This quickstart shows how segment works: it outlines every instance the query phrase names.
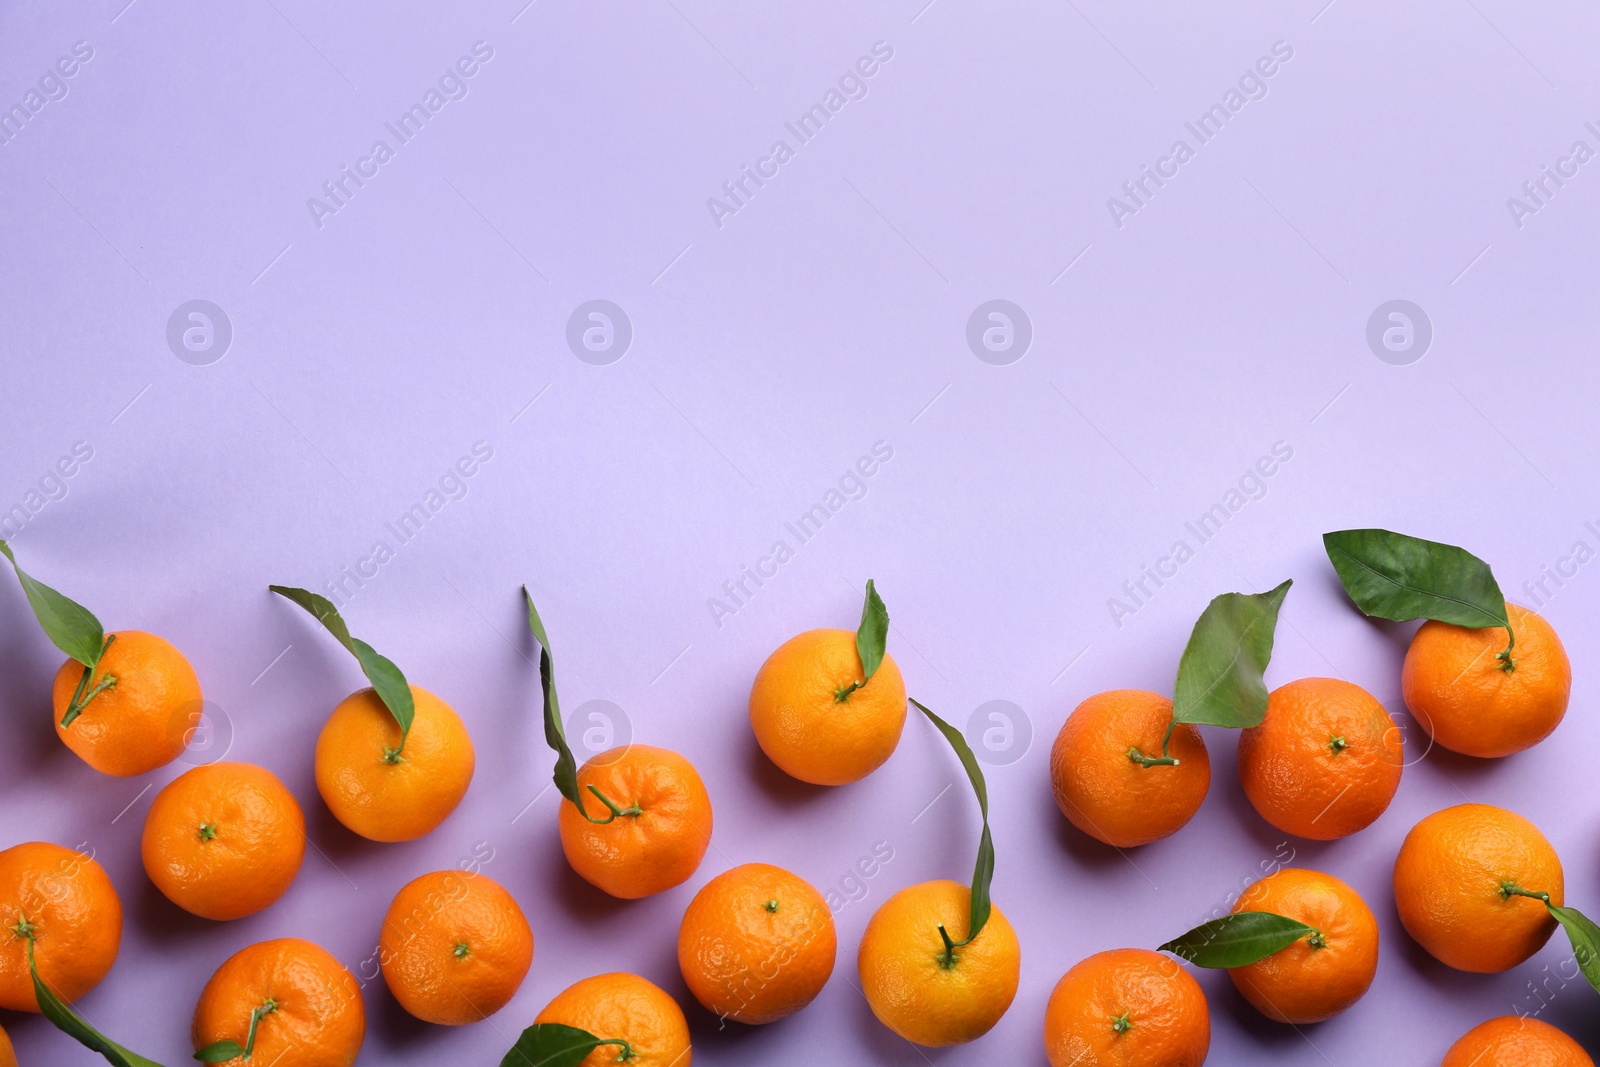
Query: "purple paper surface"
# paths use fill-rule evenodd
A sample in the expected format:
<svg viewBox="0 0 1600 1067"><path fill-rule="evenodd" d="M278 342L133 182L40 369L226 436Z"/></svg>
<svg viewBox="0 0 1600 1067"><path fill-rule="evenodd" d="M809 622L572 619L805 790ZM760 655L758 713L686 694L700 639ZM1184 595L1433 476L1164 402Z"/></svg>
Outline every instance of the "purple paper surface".
<svg viewBox="0 0 1600 1067"><path fill-rule="evenodd" d="M1461 975L1431 960L1398 926L1388 880L1400 839L1423 814L1467 800L1505 805L1538 823L1563 856L1569 903L1600 909L1591 699L1600 576L1594 433L1600 10L1568 1L1530 9L1505 1L1238 3L1218 12L1108 3L592 3L105 3L8 4L0 14L0 522L24 566L120 627L163 633L195 663L209 702L206 734L180 762L133 780L102 777L65 750L50 730L49 683L59 663L11 577L0 575L0 847L35 839L92 849L120 890L128 920L116 968L78 1007L117 1041L171 1066L187 1061L194 999L217 964L246 943L290 934L317 940L366 981L367 1064L494 1063L553 994L589 973L633 969L672 991L691 1018L696 1063L1040 1064L1043 1006L1061 973L1093 951L1157 944L1208 917L1272 862L1326 869L1359 889L1383 924L1379 974L1369 996L1334 1021L1296 1029L1263 1021L1220 974L1206 973L1215 1063L1434 1064L1460 1033L1492 1015L1535 1013L1600 1049L1594 993L1571 975L1565 938L1501 976ZM1288 838L1257 817L1236 783L1233 734L1207 728L1214 782L1199 816L1175 838L1120 855L1071 829L1049 795L1049 744L1075 704L1104 688L1169 689L1188 628L1213 594L1266 588L1293 577L1268 682L1330 674L1368 687L1408 729L1408 765L1392 808L1366 832L1326 845ZM852 787L816 790L783 777L755 747L744 699L765 655L800 629L855 625L865 579L875 577L895 623L888 642L913 694L969 733L986 761L997 858L994 898L1024 940L1021 989L1002 1023L971 1046L919 1051L879 1025L858 989L853 953L873 908L905 884L969 874L980 821L956 759L916 716L888 765ZM1368 524L1464 545L1490 561L1509 597L1546 613L1574 659L1574 704L1556 735L1528 753L1485 763L1430 750L1399 700L1399 669L1411 627L1366 622L1345 600L1318 542L1323 530ZM519 586L528 583L549 626L574 743L637 740L682 750L702 771L716 808L714 846L689 884L639 903L601 899L563 861ZM268 582L338 590L350 627L461 712L477 744L478 772L465 802L436 832L411 844L373 845L335 823L315 791L312 745L333 704L363 683L354 662ZM223 925L188 916L151 887L139 859L139 830L155 789L222 753L273 769L302 801L313 847L291 892L263 914ZM696 888L732 864L760 860L792 868L839 901L837 971L814 1005L776 1026L723 1028L689 996L675 965L676 924ZM521 901L537 936L534 969L507 1009L468 1029L425 1026L401 1011L369 963L389 899L416 874L475 861ZM100 1063L39 1018L0 1012L24 1065Z"/></svg>

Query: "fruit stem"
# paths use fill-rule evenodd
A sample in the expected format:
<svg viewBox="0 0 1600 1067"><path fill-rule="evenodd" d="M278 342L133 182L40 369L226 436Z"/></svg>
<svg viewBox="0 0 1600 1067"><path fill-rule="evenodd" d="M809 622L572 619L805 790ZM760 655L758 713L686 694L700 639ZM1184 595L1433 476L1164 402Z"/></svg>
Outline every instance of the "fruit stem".
<svg viewBox="0 0 1600 1067"><path fill-rule="evenodd" d="M780 904L778 900L774 899L770 899L765 905L766 911L770 914L774 914L780 909Z"/></svg>
<svg viewBox="0 0 1600 1067"><path fill-rule="evenodd" d="M92 689L88 689L89 683L99 662L110 648L116 637L114 633L106 636L101 650L94 663L85 667L61 723L62 728L68 727L83 711L94 697L104 690L115 687L117 680L115 676L108 674L104 675Z"/></svg>
<svg viewBox="0 0 1600 1067"><path fill-rule="evenodd" d="M1314 950L1321 949L1327 947L1327 942L1322 931L1318 930L1314 930L1306 939L1310 947Z"/></svg>
<svg viewBox="0 0 1600 1067"><path fill-rule="evenodd" d="M621 1051L614 1061L619 1063L628 1062L635 1059L637 1055L628 1041L621 1039L612 1039L599 1042L600 1045L613 1045L621 1047Z"/></svg>
<svg viewBox="0 0 1600 1067"><path fill-rule="evenodd" d="M603 794L597 786L590 784L586 788L609 809L610 814L605 819L597 819L589 815L582 805L577 805L580 812L586 820L594 824L603 825L611 823L619 816L626 815L632 817L643 815L643 809L636 803L627 808L621 808Z"/></svg>
<svg viewBox="0 0 1600 1067"><path fill-rule="evenodd" d="M243 1059L248 1061L252 1056L258 1028L261 1018L276 1011L278 1007L276 1000L270 996L264 999L262 1004L252 1011Z"/></svg>
<svg viewBox="0 0 1600 1067"><path fill-rule="evenodd" d="M1332 736L1329 743L1330 748L1335 755L1349 747L1347 739L1341 735Z"/></svg>
<svg viewBox="0 0 1600 1067"><path fill-rule="evenodd" d="M1148 768L1154 766L1180 766L1180 760L1171 756L1169 751L1171 738L1178 724L1175 719L1170 722L1162 742L1162 755L1158 757L1150 757L1145 755L1135 746L1131 746L1128 752L1128 758L1142 767Z"/></svg>
<svg viewBox="0 0 1600 1067"><path fill-rule="evenodd" d="M465 959L470 953L470 947L468 943L463 941L457 943L453 950L453 955L458 959Z"/></svg>
<svg viewBox="0 0 1600 1067"><path fill-rule="evenodd" d="M1125 1033L1132 1028L1132 1024L1129 1018L1129 1012L1124 1012L1123 1014L1112 1019L1111 1025L1113 1030L1119 1034Z"/></svg>
<svg viewBox="0 0 1600 1067"><path fill-rule="evenodd" d="M199 827L198 834L200 840L207 841L214 840L217 834L217 828L215 824L204 824Z"/></svg>
<svg viewBox="0 0 1600 1067"><path fill-rule="evenodd" d="M1529 891L1511 882L1507 881L1501 884L1500 891L1503 901L1513 895L1522 896L1540 900L1548 906L1550 902L1549 892Z"/></svg>
<svg viewBox="0 0 1600 1067"><path fill-rule="evenodd" d="M960 942L954 942L948 934L944 925L940 924L938 929L944 948L938 958L941 966L946 969L953 968L956 962L955 949L963 947L973 941L971 936Z"/></svg>
<svg viewBox="0 0 1600 1067"><path fill-rule="evenodd" d="M1509 624L1506 628L1508 636L1508 646L1495 657L1501 661L1501 669L1509 673L1515 670L1515 661L1512 657L1515 639L1514 634Z"/></svg>
<svg viewBox="0 0 1600 1067"><path fill-rule="evenodd" d="M866 684L864 680L858 680L847 686L843 686L834 690L834 700L835 704L842 703L848 700L851 693L861 688Z"/></svg>
<svg viewBox="0 0 1600 1067"><path fill-rule="evenodd" d="M29 921L24 913L19 913L19 921L10 928L17 937L27 939L30 943L34 940L34 936L37 926Z"/></svg>

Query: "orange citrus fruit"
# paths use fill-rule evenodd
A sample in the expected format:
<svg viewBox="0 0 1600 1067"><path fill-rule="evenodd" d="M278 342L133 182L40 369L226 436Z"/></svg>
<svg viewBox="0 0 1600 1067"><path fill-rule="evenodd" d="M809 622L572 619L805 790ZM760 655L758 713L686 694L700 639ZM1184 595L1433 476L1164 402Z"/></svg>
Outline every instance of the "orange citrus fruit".
<svg viewBox="0 0 1600 1067"><path fill-rule="evenodd" d="M280 898L296 877L303 859L306 838L303 814L294 797L275 775L261 767L246 763L222 762L193 768L164 787L156 796L146 818L141 847L145 869L154 884L172 902L195 915L216 920L231 920L259 912Z"/></svg>
<svg viewBox="0 0 1600 1067"><path fill-rule="evenodd" d="M0 1067L18 1067L18 1062L12 1045L3 1027L0 1027Z"/></svg>
<svg viewBox="0 0 1600 1067"><path fill-rule="evenodd" d="M1272 912L1312 927L1316 932L1250 965L1230 969L1229 974L1240 993L1267 1018L1298 1025L1320 1022L1347 1009L1364 995L1375 977L1379 946L1379 927L1372 912L1354 889L1335 877L1313 870L1284 868L1252 884L1240 896L1231 910Z"/></svg>
<svg viewBox="0 0 1600 1067"><path fill-rule="evenodd" d="M1117 949L1094 954L1072 967L1057 983L1047 1003L1044 1024L1044 1041L1049 1067L1199 1067L1206 1059L1210 1042L1210 1017L1206 999L1199 983L1172 958L1146 949Z"/></svg>
<svg viewBox="0 0 1600 1067"><path fill-rule="evenodd" d="M318 739L315 760L316 784L326 804L340 822L359 835L380 842L410 841L431 832L456 808L468 789L475 767L474 749L463 722L450 706L426 690L411 685L416 711L401 753L402 730L371 687L346 697L332 712Z"/></svg>
<svg viewBox="0 0 1600 1067"><path fill-rule="evenodd" d="M591 757L577 772L578 785L589 817L606 822L589 821L571 802L561 803L558 819L562 848L572 868L587 881L613 896L625 899L638 899L677 886L689 878L698 867L709 844L712 831L712 809L704 784L692 765L678 753L653 746L633 745L608 750ZM592 785L618 808L614 816L591 790Z"/></svg>
<svg viewBox="0 0 1600 1067"><path fill-rule="evenodd" d="M171 762L184 749L198 721L203 698L197 676L186 658L169 642L151 633L129 630L108 635L111 639L85 692L97 691L68 726L61 725L86 668L71 658L60 667L51 690L57 735L71 750L97 771L123 777L142 774Z"/></svg>
<svg viewBox="0 0 1600 1067"><path fill-rule="evenodd" d="M814 629L791 638L770 655L757 674L749 700L749 717L760 747L778 767L795 778L818 785L840 785L859 780L883 764L896 749L905 721L908 701L902 676L892 657L885 654L873 677L855 689L864 674L853 631L841 629Z"/></svg>
<svg viewBox="0 0 1600 1067"><path fill-rule="evenodd" d="M50 843L30 842L0 851L0 1008L31 1012L39 1011L28 962L28 936L32 934L37 969L42 980L63 999L72 1002L93 989L110 970L119 952L123 915L121 902L106 872L92 856Z"/></svg>
<svg viewBox="0 0 1600 1067"><path fill-rule="evenodd" d="M1183 827L1198 810L1210 785L1210 763L1204 742L1196 726L1181 724L1173 730L1168 751L1178 764L1147 766L1130 757L1131 752L1159 758L1164 738L1172 722L1172 702L1156 693L1139 690L1114 690L1090 696L1077 707L1062 726L1051 751L1051 783L1056 802L1069 821L1085 833L1115 847L1128 848L1163 839Z"/></svg>
<svg viewBox="0 0 1600 1067"><path fill-rule="evenodd" d="M246 1046L252 1012L262 1009L250 1064L274 1064L278 1067L350 1067L354 1062L365 1035L365 1012L359 988L353 976L332 955L318 945L299 938L283 938L249 945L226 960L202 989L193 1020L190 1038L196 1051L225 1039ZM239 1057L225 1062L242 1067L246 1061Z"/></svg>
<svg viewBox="0 0 1600 1067"><path fill-rule="evenodd" d="M1531 821L1504 809L1484 804L1463 804L1438 811L1422 819L1407 835L1396 859L1393 878L1396 906L1406 931L1437 959L1458 970L1495 974L1525 961L1545 944L1557 925L1543 901L1523 894L1544 893L1557 907L1563 903L1564 882L1561 864L1554 849Z"/></svg>
<svg viewBox="0 0 1600 1067"><path fill-rule="evenodd" d="M1398 788L1403 766L1403 736L1380 702L1359 686L1333 678L1303 678L1279 687L1270 694L1263 723L1240 732L1237 771L1247 797L1265 820L1286 833L1317 840L1343 838L1373 823L1387 808Z"/></svg>
<svg viewBox="0 0 1600 1067"><path fill-rule="evenodd" d="M682 1010L669 994L645 979L630 973L607 973L583 979L558 994L536 1017L535 1023L557 1023L581 1029L602 1040L628 1042L621 1054L615 1045L601 1045L581 1061L578 1067L610 1067L625 1062L628 1067L691 1067L690 1033Z"/></svg>
<svg viewBox="0 0 1600 1067"><path fill-rule="evenodd" d="M406 1011L428 1023L459 1025L476 1022L500 1010L514 996L531 966L535 940L524 914L511 894L485 875L446 870L419 876L399 890L385 917L379 944L380 965L387 986Z"/></svg>
<svg viewBox="0 0 1600 1067"><path fill-rule="evenodd" d="M793 873L772 865L751 863L730 869L707 883L695 896L682 919L678 939L678 961L687 986L705 1008L721 1017L751 1024L770 1023L799 1011L819 994L834 969L837 945L834 921L824 898L813 886Z"/></svg>
<svg viewBox="0 0 1600 1067"><path fill-rule="evenodd" d="M1460 1038L1445 1055L1441 1067L1594 1067L1594 1061L1577 1042L1556 1027L1532 1017L1502 1016L1479 1024Z"/></svg>
<svg viewBox="0 0 1600 1067"><path fill-rule="evenodd" d="M966 938L971 897L969 887L945 879L914 884L894 894L881 905L867 925L858 950L858 970L863 992L878 1019L897 1034L921 1046L940 1047L972 1041L990 1030L1007 1011L1016 993L1020 972L1020 944L1011 926L997 906L975 940L954 950L948 962L938 929L942 924L954 943Z"/></svg>
<svg viewBox="0 0 1600 1067"><path fill-rule="evenodd" d="M1506 610L1515 638L1508 671L1498 654L1507 647L1505 628L1467 628L1435 621L1424 622L1415 635L1404 659L1401 693L1412 714L1436 742L1450 750L1474 757L1500 757L1521 751L1541 741L1555 729L1567 711L1571 682L1570 661L1550 623L1533 611L1507 601Z"/></svg>

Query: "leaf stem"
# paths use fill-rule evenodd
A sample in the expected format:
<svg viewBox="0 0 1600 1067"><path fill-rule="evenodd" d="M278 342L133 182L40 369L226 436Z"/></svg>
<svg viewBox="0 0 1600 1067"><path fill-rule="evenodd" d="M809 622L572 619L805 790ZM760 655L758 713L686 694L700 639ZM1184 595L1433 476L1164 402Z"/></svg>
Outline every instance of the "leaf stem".
<svg viewBox="0 0 1600 1067"><path fill-rule="evenodd" d="M1162 741L1162 755L1158 757L1150 757L1145 755L1135 746L1131 746L1128 751L1128 758L1142 767L1147 768L1154 766L1179 766L1182 761L1170 755L1170 742L1177 725L1175 717L1170 723Z"/></svg>
<svg viewBox="0 0 1600 1067"><path fill-rule="evenodd" d="M589 784L586 788L608 808L610 813L605 819L597 819L589 815L581 804L575 805L586 820L593 824L604 825L611 823L619 816L637 817L643 814L643 809L636 803L627 808L621 808L615 803L603 794L597 786Z"/></svg>
<svg viewBox="0 0 1600 1067"><path fill-rule="evenodd" d="M1513 630L1507 624L1508 646L1495 657L1501 661L1500 668L1508 673L1515 671L1515 661L1512 657L1515 639Z"/></svg>
<svg viewBox="0 0 1600 1067"><path fill-rule="evenodd" d="M610 1045L620 1046L621 1051L614 1062L623 1063L632 1061L637 1055L629 1042L623 1039L610 1039L598 1042L600 1046Z"/></svg>
<svg viewBox="0 0 1600 1067"><path fill-rule="evenodd" d="M82 713L93 698L106 689L115 687L118 678L109 674L104 675L92 689L88 689L89 683L100 661L111 646L117 636L113 633L107 636L93 664L86 665L70 702L61 722L63 728L68 727Z"/></svg>
<svg viewBox="0 0 1600 1067"><path fill-rule="evenodd" d="M944 924L939 924L938 931L943 942L944 947L938 958L941 967L948 970L956 964L955 949L963 947L970 943L974 938L970 936L961 942L954 942L948 934Z"/></svg>
<svg viewBox="0 0 1600 1067"><path fill-rule="evenodd" d="M1500 894L1503 900L1508 899L1512 895L1527 897L1539 900L1548 906L1550 902L1549 892L1531 891L1523 888L1507 880L1500 885Z"/></svg>

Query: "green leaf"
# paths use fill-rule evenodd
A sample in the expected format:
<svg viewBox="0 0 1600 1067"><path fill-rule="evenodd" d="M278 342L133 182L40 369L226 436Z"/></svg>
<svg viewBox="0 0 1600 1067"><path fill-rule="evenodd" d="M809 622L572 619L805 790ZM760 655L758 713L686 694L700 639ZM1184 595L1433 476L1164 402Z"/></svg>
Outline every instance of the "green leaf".
<svg viewBox="0 0 1600 1067"><path fill-rule="evenodd" d="M1565 930L1571 943L1578 966L1585 977L1596 990L1600 992L1600 926L1573 908L1551 905L1547 905L1551 914Z"/></svg>
<svg viewBox="0 0 1600 1067"><path fill-rule="evenodd" d="M1269 912L1246 911L1231 914L1209 921L1160 946L1158 950L1171 952L1201 967L1226 969L1248 965L1275 953L1303 938L1317 934L1314 928L1289 918Z"/></svg>
<svg viewBox="0 0 1600 1067"><path fill-rule="evenodd" d="M1379 529L1358 529L1324 533L1324 547L1346 591L1364 614L1394 621L1429 619L1471 628L1509 627L1504 597L1487 563L1461 548Z"/></svg>
<svg viewBox="0 0 1600 1067"><path fill-rule="evenodd" d="M27 954L34 990L41 1012L52 1024L87 1048L102 1055L113 1067L163 1067L159 1063L136 1054L104 1037L47 987L38 974L34 954L34 939L31 935L27 937Z"/></svg>
<svg viewBox="0 0 1600 1067"><path fill-rule="evenodd" d="M620 1044L626 1047L625 1042L603 1040L581 1029L556 1023L533 1024L524 1030L515 1044L502 1059L500 1067L576 1067L595 1049L607 1044Z"/></svg>
<svg viewBox="0 0 1600 1067"><path fill-rule="evenodd" d="M992 909L990 895L995 859L988 817L989 813L986 783L980 765L963 735L920 702L910 699L912 703L939 729L958 756L965 769L979 802L983 825L971 886L968 936L963 942L952 942L941 926L940 933L945 938L946 956L950 956L952 949L969 943L977 937L988 920Z"/></svg>
<svg viewBox="0 0 1600 1067"><path fill-rule="evenodd" d="M0 551L13 565L26 597L46 635L66 655L92 669L98 662L105 644L105 635L102 625L94 615L81 605L28 575L17 565L11 549L4 540L0 540Z"/></svg>
<svg viewBox="0 0 1600 1067"><path fill-rule="evenodd" d="M889 619L886 607L876 590L874 580L868 579L861 619L856 632L856 646L863 669L863 682L870 680L881 664L885 654Z"/></svg>
<svg viewBox="0 0 1600 1067"><path fill-rule="evenodd" d="M234 1040L220 1040L195 1053L193 1058L198 1061L206 1063L225 1063L233 1059L243 1057L247 1051Z"/></svg>
<svg viewBox="0 0 1600 1067"><path fill-rule="evenodd" d="M369 644L351 636L344 621L333 604L323 597L301 588L272 585L268 588L299 605L314 617L355 657L374 690L402 730L402 751L415 714L414 697L403 673L394 663L374 650Z"/></svg>
<svg viewBox="0 0 1600 1067"><path fill-rule="evenodd" d="M1263 675L1272 655L1278 613L1293 580L1287 580L1264 594L1227 593L1215 597L1198 619L1180 661L1175 684L1173 718L1175 722L1239 728L1258 726L1265 716L1268 694Z"/></svg>
<svg viewBox="0 0 1600 1067"><path fill-rule="evenodd" d="M524 584L523 589L527 605L529 628L539 645L540 655L539 667L543 697L544 727L547 744L558 755L553 774L553 781L559 792L586 814L580 789L578 785L576 761L565 737L553 675L553 660L547 635L528 588Z"/></svg>

